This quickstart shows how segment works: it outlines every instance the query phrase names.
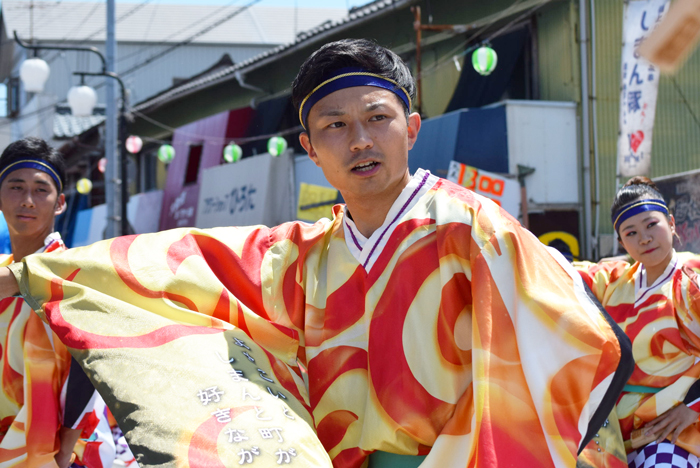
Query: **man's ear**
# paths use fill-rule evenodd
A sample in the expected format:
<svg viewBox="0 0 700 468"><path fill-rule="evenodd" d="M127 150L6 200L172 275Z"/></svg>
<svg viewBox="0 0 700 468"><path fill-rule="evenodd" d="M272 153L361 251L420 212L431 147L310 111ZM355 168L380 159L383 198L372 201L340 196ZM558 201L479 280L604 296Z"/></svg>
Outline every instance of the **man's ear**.
<svg viewBox="0 0 700 468"><path fill-rule="evenodd" d="M305 149L308 154L310 159L318 166L320 167L317 155L311 143L310 138L307 132L302 132L299 136L299 140L301 145Z"/></svg>
<svg viewBox="0 0 700 468"><path fill-rule="evenodd" d="M66 209L66 203L65 196L62 192L58 197L56 203L54 211L54 215L57 216L63 213Z"/></svg>
<svg viewBox="0 0 700 468"><path fill-rule="evenodd" d="M418 134L421 127L421 118L419 114L414 112L408 116L408 126L407 130L408 140L408 150L412 149L417 139Z"/></svg>

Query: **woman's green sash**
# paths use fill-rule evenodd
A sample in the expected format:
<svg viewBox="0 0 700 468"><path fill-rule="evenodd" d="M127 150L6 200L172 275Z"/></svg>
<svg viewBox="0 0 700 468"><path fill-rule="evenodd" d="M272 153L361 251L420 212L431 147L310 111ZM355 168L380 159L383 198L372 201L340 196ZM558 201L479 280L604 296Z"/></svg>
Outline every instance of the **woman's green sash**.
<svg viewBox="0 0 700 468"><path fill-rule="evenodd" d="M423 461L425 460L426 456L399 455L380 451L376 451L369 456L369 468L418 468Z"/></svg>
<svg viewBox="0 0 700 468"><path fill-rule="evenodd" d="M642 393L657 393L667 387L658 388L654 387L647 387L645 386L631 385L628 384L624 386L623 391L627 392Z"/></svg>

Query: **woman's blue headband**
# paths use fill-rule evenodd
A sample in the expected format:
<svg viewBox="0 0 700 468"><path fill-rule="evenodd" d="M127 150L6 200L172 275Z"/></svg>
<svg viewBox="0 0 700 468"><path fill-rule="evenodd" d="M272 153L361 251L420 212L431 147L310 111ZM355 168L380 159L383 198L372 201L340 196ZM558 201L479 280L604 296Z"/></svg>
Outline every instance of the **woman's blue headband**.
<svg viewBox="0 0 700 468"><path fill-rule="evenodd" d="M63 186L57 170L49 163L45 161L36 159L23 159L11 163L0 172L0 186L5 178L13 171L26 168L34 169L47 173L53 180L57 188L59 195L63 190Z"/></svg>
<svg viewBox="0 0 700 468"><path fill-rule="evenodd" d="M299 118L304 130L308 129L307 120L310 109L319 101L328 95L339 90L352 87L365 86L372 86L386 89L396 94L402 101L410 112L412 106L410 96L406 89L402 87L395 81L377 74L371 73L360 68L344 68L336 71L334 75L324 81L316 87L304 98L299 108Z"/></svg>
<svg viewBox="0 0 700 468"><path fill-rule="evenodd" d="M632 202L622 207L613 215L612 219L615 231L617 232L620 226L624 221L637 214L647 211L658 211L668 215L669 213L666 203L660 199L644 199Z"/></svg>

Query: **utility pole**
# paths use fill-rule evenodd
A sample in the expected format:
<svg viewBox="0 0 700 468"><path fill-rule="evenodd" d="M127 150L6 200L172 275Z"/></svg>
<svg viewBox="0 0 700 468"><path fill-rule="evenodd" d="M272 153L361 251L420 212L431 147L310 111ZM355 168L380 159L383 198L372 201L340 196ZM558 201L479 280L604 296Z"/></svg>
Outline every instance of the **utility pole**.
<svg viewBox="0 0 700 468"><path fill-rule="evenodd" d="M121 229L122 200L121 193L121 187L123 176L120 170L121 165L119 159L120 153L117 149L118 128L115 84L114 80L108 80L106 84L106 116L105 139L105 154L107 161L105 176L106 180L105 188L106 192L107 218L107 229L105 234L106 238L116 237L124 234ZM116 54L115 13L115 0L107 0L107 14L106 61L107 73L115 73Z"/></svg>

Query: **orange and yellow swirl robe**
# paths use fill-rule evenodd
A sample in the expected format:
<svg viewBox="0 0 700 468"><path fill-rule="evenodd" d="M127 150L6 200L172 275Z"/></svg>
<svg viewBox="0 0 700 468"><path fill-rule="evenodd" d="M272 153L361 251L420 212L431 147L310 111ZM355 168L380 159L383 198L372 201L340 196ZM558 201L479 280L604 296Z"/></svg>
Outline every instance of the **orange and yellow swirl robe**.
<svg viewBox="0 0 700 468"><path fill-rule="evenodd" d="M53 256L31 256L13 270L28 301L39 309L84 367L117 418L141 466L217 467L245 465L275 466L293 463L302 466L367 467L367 455L376 450L405 454L428 454L422 468L471 467L574 467L578 450L609 414L628 375L625 346L585 292L581 278L493 202L420 170L388 214L386 224L367 240L348 239L350 229L343 205L334 207L334 218L311 225L295 222L275 227L184 229L113 239Z"/></svg>
<svg viewBox="0 0 700 468"><path fill-rule="evenodd" d="M61 394L69 375L71 360L68 350L21 297L12 297L0 301L0 461L0 467L56 467L54 456L60 448L58 434L63 422ZM65 250L64 246L59 237L50 241L50 237L44 251L48 252ZM0 266L7 266L13 262L12 254L0 257Z"/></svg>
<svg viewBox="0 0 700 468"><path fill-rule="evenodd" d="M643 388L634 388L640 392L623 392L616 407L624 440L629 440L631 431L642 426L680 403L685 402L690 408L700 412L700 386L697 382L700 375L700 282L697 277L700 270L700 256L690 253L676 253L663 274L651 285L646 284L646 274L643 267L639 262L632 264L625 262L605 262L601 264L577 263L576 268L609 314L619 325L631 340L635 367L628 384L640 387L663 389L657 393L645 392ZM690 453L700 456L700 422L685 429L676 443Z"/></svg>

